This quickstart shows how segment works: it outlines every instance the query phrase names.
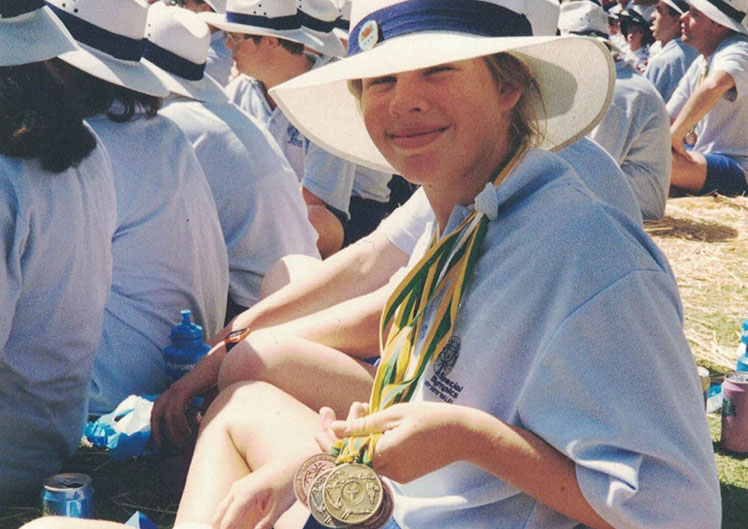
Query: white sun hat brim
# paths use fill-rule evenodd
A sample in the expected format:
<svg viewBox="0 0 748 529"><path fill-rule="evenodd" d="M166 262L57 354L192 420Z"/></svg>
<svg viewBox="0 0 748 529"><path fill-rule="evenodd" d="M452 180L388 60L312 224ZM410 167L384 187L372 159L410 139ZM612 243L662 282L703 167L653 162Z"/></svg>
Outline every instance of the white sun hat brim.
<svg viewBox="0 0 748 529"><path fill-rule="evenodd" d="M216 13L223 14L226 12L226 0L204 0Z"/></svg>
<svg viewBox="0 0 748 529"><path fill-rule="evenodd" d="M509 52L527 64L540 88L544 108L539 109L540 126L545 133L538 147L553 150L558 150L577 141L596 125L605 114L613 94L615 69L611 55L603 44L596 39L585 37L486 37L466 35L462 33L422 32L383 41L372 49L313 70L273 88L270 93L288 118L307 137L332 153L359 164L386 172L396 172L377 149L366 131L357 101L348 89L347 80L381 76L429 67L439 64L486 56L501 52Z"/></svg>
<svg viewBox="0 0 748 529"><path fill-rule="evenodd" d="M698 10L705 14L711 20L723 26L743 34L748 35L748 15L745 14L741 21L737 21L726 14L708 0L689 0L689 4L693 6Z"/></svg>
<svg viewBox="0 0 748 529"><path fill-rule="evenodd" d="M198 80L189 80L170 73L162 69L147 59L142 59L143 62L152 69L170 92L179 95L192 99L204 102L213 103L222 103L228 100L226 93L218 82L208 74L204 74L202 79Z"/></svg>
<svg viewBox="0 0 748 529"><path fill-rule="evenodd" d="M329 33L324 33L305 28L300 30L303 35L301 37L302 43L311 49L329 57L342 57L346 55L346 49L339 38L334 32L334 30Z"/></svg>
<svg viewBox="0 0 748 529"><path fill-rule="evenodd" d="M52 12L47 6L15 17L0 18L0 66L14 66L47 60L73 50L77 49L76 43L64 25Z"/></svg>
<svg viewBox="0 0 748 529"><path fill-rule="evenodd" d="M278 30L260 26L256 26L227 21L224 14L203 12L198 15L209 25L230 33L236 33L263 36L271 36L309 45L308 42L312 44L316 44L312 39L300 29L296 29Z"/></svg>
<svg viewBox="0 0 748 529"><path fill-rule="evenodd" d="M160 97L165 97L169 95L170 91L160 79L160 71L155 66L149 65L142 61L131 61L118 59L89 46L78 42L79 49L59 56L61 60L93 76L108 82L145 94Z"/></svg>

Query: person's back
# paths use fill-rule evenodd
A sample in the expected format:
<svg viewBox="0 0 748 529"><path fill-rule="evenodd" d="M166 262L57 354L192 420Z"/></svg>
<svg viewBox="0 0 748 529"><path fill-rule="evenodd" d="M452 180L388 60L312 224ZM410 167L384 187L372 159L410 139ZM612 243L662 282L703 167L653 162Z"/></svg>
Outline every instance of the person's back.
<svg viewBox="0 0 748 529"><path fill-rule="evenodd" d="M115 192L110 161L100 141L77 118L42 64L34 64L37 71L27 76L14 73L14 68L0 68L0 253L3 257L0 270L0 406L0 504L12 500L15 495L37 487L45 477L57 472L78 446L86 417L86 402L94 355L100 339L104 306L110 290L112 267L111 241L116 219ZM25 115L35 117L18 128ZM37 148L49 139L51 148ZM80 156L69 157L75 149Z"/></svg>
<svg viewBox="0 0 748 529"><path fill-rule="evenodd" d="M190 309L208 337L222 328L228 285L228 269L226 251L211 193L195 155L182 132L165 118L138 115L130 122L118 123L102 115L89 121L110 150L117 192L117 228L113 241L114 270L112 290L106 309L102 339L95 363L90 406L92 412L108 412L130 393L144 395L158 393L167 387L161 349L169 344L169 331L178 318L180 309Z"/></svg>
<svg viewBox="0 0 748 529"><path fill-rule="evenodd" d="M651 83L635 71L633 67L623 59L616 63L616 81L613 99L606 115L588 136L606 150L618 162L638 200L644 220L662 218L670 182L670 147L669 122L664 102Z"/></svg>
<svg viewBox="0 0 748 529"><path fill-rule="evenodd" d="M229 293L233 303L244 308L252 306L259 298L260 284L266 272L280 258L289 254L301 254L319 258L315 243L317 235L307 218L306 209L298 189L298 181L278 147L265 128L231 103L209 103L184 99L170 100L160 113L177 124L193 145L214 197L228 251L230 275Z"/></svg>
<svg viewBox="0 0 748 529"><path fill-rule="evenodd" d="M698 56L698 52L693 48L684 44L680 39L674 39L666 44L658 54L650 60L644 75L656 88L665 102L669 100L681 79L694 59Z"/></svg>

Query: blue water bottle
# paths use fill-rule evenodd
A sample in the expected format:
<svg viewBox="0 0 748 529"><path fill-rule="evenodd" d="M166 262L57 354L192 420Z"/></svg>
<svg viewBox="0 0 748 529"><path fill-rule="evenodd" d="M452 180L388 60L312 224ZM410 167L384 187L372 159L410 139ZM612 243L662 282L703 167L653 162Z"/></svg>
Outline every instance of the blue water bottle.
<svg viewBox="0 0 748 529"><path fill-rule="evenodd" d="M740 341L737 352L738 354L737 362L736 371L748 371L748 356L746 353L748 346L748 319L745 319L742 323L742 329Z"/></svg>
<svg viewBox="0 0 748 529"><path fill-rule="evenodd" d="M163 349L167 377L169 385L190 371L205 354L210 350L210 346L203 343L203 328L191 321L191 310L181 310L182 322L173 327L170 334L171 344Z"/></svg>

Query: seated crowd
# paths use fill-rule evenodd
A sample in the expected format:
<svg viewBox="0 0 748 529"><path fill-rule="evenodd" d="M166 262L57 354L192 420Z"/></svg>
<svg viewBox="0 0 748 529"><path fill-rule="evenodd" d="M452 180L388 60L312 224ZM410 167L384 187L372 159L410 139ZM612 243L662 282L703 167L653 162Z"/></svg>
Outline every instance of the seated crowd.
<svg viewBox="0 0 748 529"><path fill-rule="evenodd" d="M693 358L685 337L678 289L667 259L643 230L643 221L663 218L668 196L717 193L732 196L748 193L748 145L741 130L748 120L748 0L514 1L504 0L71 0L0 0L0 248L0 301L0 504L38 494L43 479L59 471L77 449L87 417L109 413L128 395L158 395L150 418L153 440L193 452L175 529L347 527L313 497L294 499L295 473L314 454L332 453L330 467L354 464L371 469L391 509L372 527L639 528L718 528L721 517L719 484ZM212 349L185 376L168 386L163 352L182 309L190 310ZM41 518L28 529L122 527L114 522ZM198 425L185 414L196 396L206 397Z"/></svg>

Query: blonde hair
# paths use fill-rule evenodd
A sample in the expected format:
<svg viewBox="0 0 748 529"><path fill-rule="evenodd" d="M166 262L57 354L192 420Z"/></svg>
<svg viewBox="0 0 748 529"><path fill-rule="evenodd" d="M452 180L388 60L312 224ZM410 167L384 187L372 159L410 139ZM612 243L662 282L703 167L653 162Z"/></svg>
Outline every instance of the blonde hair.
<svg viewBox="0 0 748 529"><path fill-rule="evenodd" d="M528 66L519 58L506 52L502 52L483 57L497 86L510 85L520 90L522 94L512 113L512 117L510 125L510 134L514 142L531 146L535 146L542 142L544 134L538 115L540 114L539 110L544 110L544 106L539 85L533 76ZM362 79L348 80L348 89L360 104L362 92Z"/></svg>

